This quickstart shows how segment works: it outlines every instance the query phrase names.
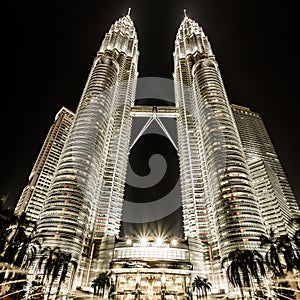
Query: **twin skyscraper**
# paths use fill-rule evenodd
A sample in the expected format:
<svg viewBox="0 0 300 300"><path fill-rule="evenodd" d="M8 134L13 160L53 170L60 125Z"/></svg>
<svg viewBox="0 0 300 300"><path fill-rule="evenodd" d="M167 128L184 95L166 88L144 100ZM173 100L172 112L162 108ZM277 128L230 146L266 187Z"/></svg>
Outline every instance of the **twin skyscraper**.
<svg viewBox="0 0 300 300"><path fill-rule="evenodd" d="M175 42L173 75L175 96L175 105L170 107L138 107L145 118L156 118L165 130L161 120L171 115L176 122L180 179L180 199L182 206L183 237L176 243L167 236L164 242L156 243L153 236L143 236L149 240L140 242L137 234L130 237L120 236L126 178L133 120L136 116L135 95L138 76L138 59L139 55L137 35L132 18L128 14L115 22L105 36L94 61L75 114L65 110L68 120L68 130L63 134L64 140L54 170L47 175L52 180L46 192L36 203L31 198L22 203L22 196L17 206L17 212L26 211L37 223L36 237L43 239L42 248L58 246L63 251L71 254L78 265L76 269L70 264L68 289L79 287L89 287L99 272L111 270L115 275L121 290L122 279L137 276L141 282L146 279L150 288L149 277L162 273L168 282L173 275L182 283L182 292L186 287L188 278L198 275L209 279L215 290L228 290L224 270L220 269L221 260L238 247L242 249L257 249L260 243L259 237L271 226L279 233L294 233L289 221L300 210L259 114L242 107L229 104L218 65L207 37L200 26L196 22L185 15L179 27ZM125 267L124 262L135 264L132 268ZM146 268L136 262L148 263ZM38 272L33 265L33 273Z"/></svg>

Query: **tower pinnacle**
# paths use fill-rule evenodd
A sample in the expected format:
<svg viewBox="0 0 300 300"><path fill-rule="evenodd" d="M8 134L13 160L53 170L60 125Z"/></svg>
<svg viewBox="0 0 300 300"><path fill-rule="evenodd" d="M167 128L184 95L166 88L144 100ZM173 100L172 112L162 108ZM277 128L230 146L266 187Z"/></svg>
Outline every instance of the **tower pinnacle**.
<svg viewBox="0 0 300 300"><path fill-rule="evenodd" d="M130 16L131 8L128 8L127 16Z"/></svg>
<svg viewBox="0 0 300 300"><path fill-rule="evenodd" d="M187 18L186 9L183 10L184 14L184 17Z"/></svg>

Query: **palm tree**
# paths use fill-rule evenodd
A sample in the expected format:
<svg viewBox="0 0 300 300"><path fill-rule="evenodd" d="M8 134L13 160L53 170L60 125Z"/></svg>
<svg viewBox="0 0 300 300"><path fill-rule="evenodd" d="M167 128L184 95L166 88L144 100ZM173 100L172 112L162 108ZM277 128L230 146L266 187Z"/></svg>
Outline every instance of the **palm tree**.
<svg viewBox="0 0 300 300"><path fill-rule="evenodd" d="M8 263L14 263L19 266L21 265L29 243L34 236L28 232L29 227L35 228L36 222L31 221L27 219L25 211L18 217L16 217L16 227L12 226L8 229L6 231L9 238L7 242L7 246L4 252L3 260Z"/></svg>
<svg viewBox="0 0 300 300"><path fill-rule="evenodd" d="M103 297L104 296L105 288L110 286L110 273L107 271L108 272L100 273L100 295Z"/></svg>
<svg viewBox="0 0 300 300"><path fill-rule="evenodd" d="M0 248L2 253L1 260L8 264L12 264L16 266L21 267L28 245L32 237L26 231L29 225L33 223L26 218L26 214L24 212L20 217L14 216L15 217L10 217L13 221L8 228L5 229L5 232L2 232L2 243ZM6 278L6 280L10 280L13 278L16 280L19 275L14 272L10 272L9 277ZM0 275L0 281L4 281L3 272ZM7 210L2 208L2 213L7 212ZM1 200L1 204L5 201Z"/></svg>
<svg viewBox="0 0 300 300"><path fill-rule="evenodd" d="M92 286L94 290L94 295L98 295L99 293L100 280L98 276L97 278L95 278L92 282L91 288Z"/></svg>
<svg viewBox="0 0 300 300"><path fill-rule="evenodd" d="M114 294L116 290L116 286L114 282L111 282L110 285L109 293L108 294L108 298L110 299L114 299Z"/></svg>
<svg viewBox="0 0 300 300"><path fill-rule="evenodd" d="M266 276L266 271L264 265L264 260L262 255L256 250L244 250L244 259L247 264L247 266L249 269L252 276L257 282L259 285L261 276Z"/></svg>
<svg viewBox="0 0 300 300"><path fill-rule="evenodd" d="M203 278L202 281L202 288L204 292L205 297L207 298L207 292L211 290L212 285L208 280L207 278Z"/></svg>
<svg viewBox="0 0 300 300"><path fill-rule="evenodd" d="M300 250L300 229L298 229L293 236L293 237L292 239L298 250L299 248Z"/></svg>
<svg viewBox="0 0 300 300"><path fill-rule="evenodd" d="M52 270L49 275L50 277L51 275L51 280L49 286L48 285L49 290L48 293L48 298L49 298L51 293L52 287L54 283L54 282L59 276L59 272L63 264L64 258L65 260L65 255L63 252L59 251L58 251L57 255L53 260L53 265Z"/></svg>
<svg viewBox="0 0 300 300"><path fill-rule="evenodd" d="M263 259L259 252L255 250L241 250L238 248L229 253L228 256L223 259L221 263L222 268L224 268L226 262L229 261L230 263L226 270L227 277L230 283L235 287L239 288L242 299L244 299L244 289L245 287L249 288L249 293L251 298L251 289L254 289L254 278L260 285L260 276L265 276L266 273L264 267L263 263Z"/></svg>
<svg viewBox="0 0 300 300"><path fill-rule="evenodd" d="M94 279L92 283L92 287L94 288L94 294L99 295L103 297L105 292L105 288L110 286L110 274L107 270L106 272L102 272L98 274L97 278Z"/></svg>
<svg viewBox="0 0 300 300"><path fill-rule="evenodd" d="M69 267L70 263L71 265L72 263L74 272L76 271L77 267L77 261L76 263L73 259L72 261L72 255L71 253L67 254L61 253L60 256L60 263L62 263L62 270L61 272L59 281L57 291L57 295L59 295L62 283L65 281Z"/></svg>
<svg viewBox="0 0 300 300"><path fill-rule="evenodd" d="M192 288L194 292L196 289L197 299L199 299L199 295L201 299L202 295L202 287L203 283L201 278L200 276L196 276L193 281L192 284Z"/></svg>
<svg viewBox="0 0 300 300"><path fill-rule="evenodd" d="M45 247L41 252L41 256L39 260L38 269L41 269L45 260L46 260L46 262L44 266L43 275L42 274L41 284L45 285L45 281L46 279L49 280L49 277L53 270L55 265L55 261L58 256L59 256L60 248L58 247L54 247L53 249L49 247Z"/></svg>
<svg viewBox="0 0 300 300"><path fill-rule="evenodd" d="M227 257L224 258L221 263L221 267L224 268L227 261L230 261L230 265L227 267L226 274L229 281L234 287L239 287L242 299L244 299L243 282L242 284L241 273L242 273L246 272L244 270L245 266L241 260L241 256L242 254L240 249L236 249L236 250L230 252Z"/></svg>
<svg viewBox="0 0 300 300"><path fill-rule="evenodd" d="M8 234L7 229L12 225L16 223L17 218L14 214L14 209L10 207L6 207L6 203L8 198L8 195L0 197L0 254L3 252L7 238Z"/></svg>
<svg viewBox="0 0 300 300"><path fill-rule="evenodd" d="M25 262L27 262L29 266L34 259L33 254L34 248L35 250L35 255L36 253L36 248L39 247L40 249L41 244L40 240L36 239L35 236L36 222L31 222L30 227L33 223L34 224L32 232L26 232L26 230L25 229L25 234L23 237L22 241L20 241L19 249L15 258L15 264L18 266L26 266ZM29 255L29 251L31 251L31 258L29 261L28 253Z"/></svg>
<svg viewBox="0 0 300 300"><path fill-rule="evenodd" d="M294 268L300 270L300 250L298 246L293 243L293 240L289 238L287 234L279 237L277 246L278 252L282 253L284 258L286 270L287 275L286 273L287 284L291 286L291 287L295 292L297 297L300 297L300 295L298 287L295 281L296 281L294 272Z"/></svg>
<svg viewBox="0 0 300 300"><path fill-rule="evenodd" d="M61 251L59 247L51 248L47 247L41 251L42 255L39 262L39 268L40 270L45 260L47 260L45 264L42 278L41 283L45 285L45 280L47 278L49 291L48 292L48 299L50 296L51 290L56 279L59 278L56 295L59 295L62 283L65 281L69 269L69 265L72 264L73 266L73 272L77 269L77 264L72 258L72 253L65 253ZM51 281L49 281L51 277Z"/></svg>
<svg viewBox="0 0 300 300"><path fill-rule="evenodd" d="M292 241L287 234L279 237L277 245L278 252L282 253L286 264L286 268L287 272L292 272L294 268L300 270L300 251L298 247L293 243L293 239Z"/></svg>
<svg viewBox="0 0 300 300"><path fill-rule="evenodd" d="M291 285L293 289L297 290L297 286L294 281L294 277L293 268L300 270L300 251L297 242L299 242L299 238L297 241L297 231L292 240L288 235L283 235L276 237L274 232L271 228L270 232L269 237L261 236L261 246L269 245L270 247L266 255L266 261L269 268L272 271L275 278L282 278L287 277L287 282L281 283L284 284ZM281 254L284 260L280 261L280 256ZM300 235L300 230L298 234Z"/></svg>
<svg viewBox="0 0 300 300"><path fill-rule="evenodd" d="M297 247L299 250L300 248L300 217L298 216L299 217L295 217L291 219L291 223L296 225L298 228L294 234L292 239L294 243Z"/></svg>
<svg viewBox="0 0 300 300"><path fill-rule="evenodd" d="M36 257L39 250L40 250L41 246L41 241L37 239L33 238L29 241L28 246L26 249L26 252L23 259L21 267L25 268L26 270L32 264Z"/></svg>
<svg viewBox="0 0 300 300"><path fill-rule="evenodd" d="M274 277L283 277L285 274L282 265L280 261L279 254L277 250L278 238L275 233L273 229L274 228L271 228L268 236L264 235L261 235L260 238L261 243L260 244L261 247L268 246L269 248L270 249L266 252L265 259L268 267L272 272Z"/></svg>

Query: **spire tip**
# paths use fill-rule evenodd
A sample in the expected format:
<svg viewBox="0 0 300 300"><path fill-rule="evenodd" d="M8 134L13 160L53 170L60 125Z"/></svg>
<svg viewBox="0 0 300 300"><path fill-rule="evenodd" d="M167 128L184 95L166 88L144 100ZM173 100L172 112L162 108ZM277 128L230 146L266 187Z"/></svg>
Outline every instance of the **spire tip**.
<svg viewBox="0 0 300 300"><path fill-rule="evenodd" d="M184 17L187 18L186 9L183 10L184 14Z"/></svg>
<svg viewBox="0 0 300 300"><path fill-rule="evenodd" d="M128 8L127 16L130 16L131 8Z"/></svg>

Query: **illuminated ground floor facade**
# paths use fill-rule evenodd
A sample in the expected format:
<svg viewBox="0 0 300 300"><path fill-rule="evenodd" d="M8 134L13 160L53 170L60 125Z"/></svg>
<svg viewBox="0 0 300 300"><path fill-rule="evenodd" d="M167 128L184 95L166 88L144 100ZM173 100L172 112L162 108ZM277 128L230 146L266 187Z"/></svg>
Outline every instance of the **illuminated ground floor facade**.
<svg viewBox="0 0 300 300"><path fill-rule="evenodd" d="M193 293L192 282L196 276L205 277L210 282L214 281L210 275L208 279L203 266L195 261L199 258L193 249L196 244L185 239L173 238L166 239L146 237L142 238L124 238L108 237L102 241L99 248L96 244L93 256L93 261L97 261L97 265L85 268L85 270L91 270L87 275L84 271L82 277L78 277L78 283L85 277L89 278L84 287L80 287L86 291L93 292L92 283L95 278L102 272L108 272L110 279L110 286L114 288L112 292L115 300L136 299L144 300L173 299L190 299ZM212 292L219 293L226 284L221 280L218 285L212 285ZM106 297L109 297L109 289L107 289ZM92 272L96 267L99 272ZM224 278L222 274L219 274L220 278Z"/></svg>
<svg viewBox="0 0 300 300"><path fill-rule="evenodd" d="M172 240L166 243L161 239L148 239L144 238L139 240L129 239L119 240L116 244L114 252L114 257L111 266L113 276L111 280L115 281L116 291L116 299L172 299L176 296L176 299L185 299L188 292L187 288L189 283L192 267L189 261L188 245L178 247L180 241L176 240Z"/></svg>
<svg viewBox="0 0 300 300"><path fill-rule="evenodd" d="M127 299L151 299L155 300L166 299L186 299L188 292L187 284L190 280L189 274L185 271L181 271L161 268L155 268L148 270L144 270L134 269L130 270L118 269L114 270L116 281L116 291L115 298L116 300Z"/></svg>

